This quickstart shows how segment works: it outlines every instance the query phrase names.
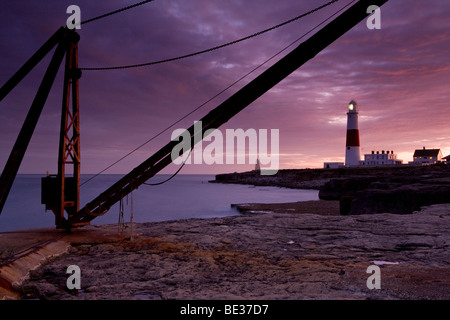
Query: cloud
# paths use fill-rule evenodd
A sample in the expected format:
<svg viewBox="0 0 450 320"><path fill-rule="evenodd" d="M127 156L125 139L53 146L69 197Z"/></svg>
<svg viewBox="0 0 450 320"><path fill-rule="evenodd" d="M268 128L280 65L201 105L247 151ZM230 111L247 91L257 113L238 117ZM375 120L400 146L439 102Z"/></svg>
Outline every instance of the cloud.
<svg viewBox="0 0 450 320"><path fill-rule="evenodd" d="M407 2L391 1L382 7L382 30L369 30L361 23L224 125L223 129L230 128L280 129L281 167L321 167L323 161L341 160L344 154L346 105L354 98L360 106L360 134L364 150L381 147L412 153L421 139L430 139L430 144L447 150L450 140L446 134L450 118L448 81L450 74L449 51L450 5L440 0L426 1L412 0ZM144 68L109 71L84 71L80 83L83 173L97 172L135 148L221 91L349 1L344 1L316 14L251 40L196 57ZM166 0L153 2L82 26L79 48L79 62L82 67L112 66L141 63L173 57L212 47L248 35L284 21L318 6L318 2L293 0L271 1L254 0L242 1L197 0L191 1ZM0 67L0 82L4 83L67 18L66 9L70 1L49 1L41 2L20 0L3 3L0 15ZM61 96L60 74L29 147L21 172L35 172L56 171ZM5 162L48 62L48 59L0 104L0 167ZM276 61L280 56L172 128L188 127ZM168 141L172 130L170 130L109 172L127 172ZM123 7L123 1L94 1L79 0L83 20ZM186 172L211 172L211 168L190 165Z"/></svg>

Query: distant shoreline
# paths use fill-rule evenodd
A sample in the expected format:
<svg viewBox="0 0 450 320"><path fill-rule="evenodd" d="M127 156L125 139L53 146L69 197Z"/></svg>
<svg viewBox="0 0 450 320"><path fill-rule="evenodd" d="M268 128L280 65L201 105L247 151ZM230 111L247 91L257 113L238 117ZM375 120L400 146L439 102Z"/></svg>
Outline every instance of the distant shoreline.
<svg viewBox="0 0 450 320"><path fill-rule="evenodd" d="M443 169L449 172L450 166L443 164L437 164L439 165L419 166L408 165L398 166L374 167L335 168L331 169L314 168L312 169L307 168L303 169L284 169L280 170L274 175L261 175L258 171L254 170L245 172L239 172L221 174L217 174L214 180L209 182L214 183L245 184L259 186L272 186L299 189L319 189L327 182L332 179L359 176L386 176L399 175L406 176L441 173Z"/></svg>
<svg viewBox="0 0 450 320"><path fill-rule="evenodd" d="M445 164L418 166L362 167L330 169L292 169L280 170L274 175L262 175L256 170L247 172L223 174L217 175L213 183L238 184L246 184L258 186L271 186L298 189L314 189L319 190L319 199L324 200L334 200L339 201L340 215L355 214L389 213L402 214L409 214L425 206L450 202L450 166Z"/></svg>

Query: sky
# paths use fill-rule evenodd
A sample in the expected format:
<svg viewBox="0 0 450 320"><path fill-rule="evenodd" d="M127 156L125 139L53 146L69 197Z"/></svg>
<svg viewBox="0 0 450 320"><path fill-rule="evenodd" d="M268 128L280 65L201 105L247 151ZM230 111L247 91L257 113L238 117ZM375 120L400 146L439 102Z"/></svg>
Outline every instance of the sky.
<svg viewBox="0 0 450 320"><path fill-rule="evenodd" d="M381 8L381 29L369 30L364 20L221 127L219 131L226 135L226 129L279 129L279 168L323 168L323 162L343 162L345 153L346 119L347 105L352 99L358 102L361 154L392 149L405 163L412 160L414 149L440 148L445 156L450 154L450 18L450 2L441 0L391 0ZM81 173L98 173L230 85L347 4L350 0L341 0L323 10L260 36L210 53L158 65L124 70L84 71L80 81ZM238 39L278 24L310 10L329 1L283 0L156 0L150 3L83 25L79 31L79 67L105 67L143 63L184 55ZM0 85L4 84L23 64L70 17L66 12L68 5L77 4L81 10L81 21L139 2L120 0L81 1L49 0L45 1L17 0L0 3ZM57 167L63 74L60 69L18 173L56 174ZM50 59L46 57L0 104L0 168L4 167ZM175 129L189 127L283 56L282 54L116 165L103 173L127 173L167 143ZM180 172L210 174L252 170L254 164L223 165L189 164ZM161 173L174 173L179 167L172 164Z"/></svg>

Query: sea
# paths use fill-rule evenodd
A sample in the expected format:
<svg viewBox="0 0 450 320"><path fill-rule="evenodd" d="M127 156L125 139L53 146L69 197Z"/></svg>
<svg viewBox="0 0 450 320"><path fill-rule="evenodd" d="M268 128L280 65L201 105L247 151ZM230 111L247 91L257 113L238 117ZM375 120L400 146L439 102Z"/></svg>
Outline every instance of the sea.
<svg viewBox="0 0 450 320"><path fill-rule="evenodd" d="M105 215L98 217L91 222L92 225L113 224L119 222L119 218L124 222L129 222L133 213L133 222L155 222L196 218L208 218L232 216L241 214L230 204L251 203L276 203L318 200L318 190L291 189L275 187L257 187L249 185L209 183L209 181L216 179L214 175L193 175L181 174L162 184L154 186L142 185L130 195L122 200L123 208L121 216L119 203L115 204ZM54 227L54 215L52 211L46 211L44 206L41 202L41 181L42 175L23 175L17 175L0 217L0 232L12 231L33 228ZM80 209L120 179L124 175L102 174L87 182L91 175L82 175L80 191ZM171 175L157 175L148 182L155 183L167 180Z"/></svg>

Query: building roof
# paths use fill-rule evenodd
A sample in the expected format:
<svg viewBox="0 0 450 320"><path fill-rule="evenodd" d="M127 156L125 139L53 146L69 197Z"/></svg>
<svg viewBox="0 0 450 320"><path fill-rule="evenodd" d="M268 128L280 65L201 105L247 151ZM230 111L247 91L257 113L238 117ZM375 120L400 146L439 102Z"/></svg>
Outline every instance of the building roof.
<svg viewBox="0 0 450 320"><path fill-rule="evenodd" d="M414 153L413 157L438 157L439 153L440 153L440 149L416 149Z"/></svg>
<svg viewBox="0 0 450 320"><path fill-rule="evenodd" d="M450 159L450 155L446 155L448 156L441 158L446 160Z"/></svg>

